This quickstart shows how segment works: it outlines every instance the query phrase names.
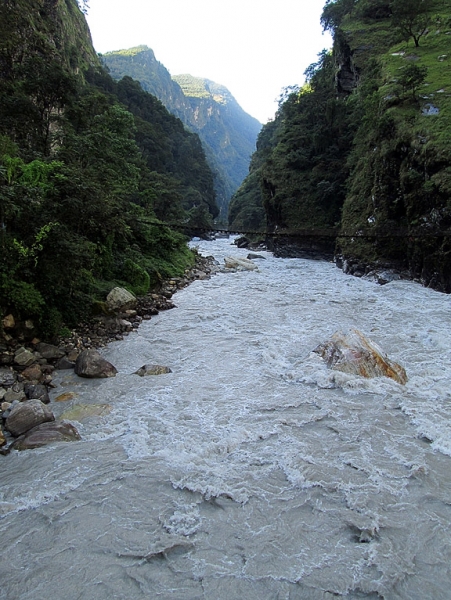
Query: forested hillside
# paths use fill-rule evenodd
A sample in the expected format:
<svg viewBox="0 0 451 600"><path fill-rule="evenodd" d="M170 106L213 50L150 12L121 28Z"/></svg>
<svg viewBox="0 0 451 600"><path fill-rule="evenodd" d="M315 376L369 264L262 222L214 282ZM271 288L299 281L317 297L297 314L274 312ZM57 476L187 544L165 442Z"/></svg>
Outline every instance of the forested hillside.
<svg viewBox="0 0 451 600"><path fill-rule="evenodd" d="M107 292L118 283L138 294L144 294L161 277L178 275L194 260L183 234L164 225L161 221L183 223L187 226L209 226L218 213L213 185L213 178L197 135L187 132L180 120L168 113L160 101L143 91L138 83L128 77L117 83L103 69L93 48L84 16L76 0L7 0L0 5L0 217L1 222L0 317L11 312L18 321L27 319L33 322L27 331L49 337L90 314L93 303L104 299Z"/></svg>
<svg viewBox="0 0 451 600"><path fill-rule="evenodd" d="M340 233L335 250L338 262L349 272L362 275L376 268L396 268L440 290L451 292L451 177L451 154L449 141L451 128L451 4L448 0L328 0L322 15L323 26L334 34L333 52L322 52L317 63L308 68L304 87L288 89L274 122L262 128L250 175L232 200L229 216L230 225L291 232L308 228L333 228Z"/></svg>
<svg viewBox="0 0 451 600"><path fill-rule="evenodd" d="M114 79L119 79L125 75L130 76L139 81L144 89L159 98L169 111L181 119L190 130L199 134L209 163L215 175L215 189L221 216L225 220L230 199L248 173L250 158L255 149L256 139L262 125L242 109L228 90L223 86L206 79L185 75L171 76L166 68L156 60L154 52L145 45L129 49L106 53L102 58Z"/></svg>

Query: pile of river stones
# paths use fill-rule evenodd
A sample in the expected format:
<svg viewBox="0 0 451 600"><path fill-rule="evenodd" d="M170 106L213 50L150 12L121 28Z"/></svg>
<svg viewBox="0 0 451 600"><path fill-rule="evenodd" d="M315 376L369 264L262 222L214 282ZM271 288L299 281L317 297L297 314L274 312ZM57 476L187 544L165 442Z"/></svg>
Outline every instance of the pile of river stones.
<svg viewBox="0 0 451 600"><path fill-rule="evenodd" d="M0 454L7 454L12 449L22 450L39 447L51 442L81 439L75 427L70 422L56 421L50 406L49 389L56 387L52 380L56 370L75 369L75 373L83 377L106 377L115 375L114 367L102 359L97 349L113 341L120 340L137 330L141 323L162 311L171 309L175 306L171 299L174 293L196 280L208 279L220 270L224 270L214 258L197 255L194 267L186 270L184 276L163 281L158 292L137 298L121 287L113 289L108 296L103 313L80 325L67 337L50 344L35 338L28 340L25 331L34 327L28 322L17 327L13 315L7 315L3 320L0 340ZM171 371L164 367L144 365L138 374L158 374Z"/></svg>

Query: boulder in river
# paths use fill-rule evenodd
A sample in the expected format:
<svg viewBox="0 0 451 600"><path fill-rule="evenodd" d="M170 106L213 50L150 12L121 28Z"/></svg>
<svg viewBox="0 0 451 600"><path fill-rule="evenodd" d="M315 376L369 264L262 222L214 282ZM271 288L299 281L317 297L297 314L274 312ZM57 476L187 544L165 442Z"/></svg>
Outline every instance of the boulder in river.
<svg viewBox="0 0 451 600"><path fill-rule="evenodd" d="M78 376L88 378L103 378L114 377L117 373L117 369L112 364L102 357L98 351L94 349L89 349L82 352L76 360L74 371Z"/></svg>
<svg viewBox="0 0 451 600"><path fill-rule="evenodd" d="M252 261L245 258L239 257L224 257L225 269L252 270L256 270L258 267Z"/></svg>
<svg viewBox="0 0 451 600"><path fill-rule="evenodd" d="M14 436L18 436L43 423L53 421L55 418L52 412L44 403L37 399L31 399L17 404L12 408L10 413L6 420L5 425L6 429Z"/></svg>
<svg viewBox="0 0 451 600"><path fill-rule="evenodd" d="M403 385L408 381L405 369L398 364L390 360L378 345L358 330L354 329L347 334L339 331L334 334L331 339L321 344L313 350L323 358L329 368L340 371L369 378L385 376L390 378Z"/></svg>
<svg viewBox="0 0 451 600"><path fill-rule="evenodd" d="M60 422L46 422L35 427L17 438L12 445L10 449L23 450L32 449L44 446L50 443L76 441L80 440L81 438L76 428L70 423L58 421Z"/></svg>
<svg viewBox="0 0 451 600"><path fill-rule="evenodd" d="M172 373L172 371L169 367L151 364L146 364L136 371L135 374L142 376L160 375L163 374Z"/></svg>
<svg viewBox="0 0 451 600"><path fill-rule="evenodd" d="M249 260L260 259L266 260L266 258L262 255L253 253L249 253L247 256L248 261Z"/></svg>

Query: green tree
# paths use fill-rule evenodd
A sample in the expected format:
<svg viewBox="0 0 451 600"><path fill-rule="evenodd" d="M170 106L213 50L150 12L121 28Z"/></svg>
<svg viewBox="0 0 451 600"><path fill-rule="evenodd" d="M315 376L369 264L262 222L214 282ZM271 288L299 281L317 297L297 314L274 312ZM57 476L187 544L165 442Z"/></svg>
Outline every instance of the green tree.
<svg viewBox="0 0 451 600"><path fill-rule="evenodd" d="M416 93L419 88L425 81L428 70L426 66L421 66L411 63L402 68L401 76L398 79L398 83L402 88L404 92L411 92L413 100L417 99Z"/></svg>
<svg viewBox="0 0 451 600"><path fill-rule="evenodd" d="M415 47L419 47L419 40L427 33L431 20L431 12L434 0L393 0L392 9L392 23L401 33L406 41L412 38L415 44Z"/></svg>
<svg viewBox="0 0 451 600"><path fill-rule="evenodd" d="M323 27L324 31L328 30L332 32L336 30L340 25L345 15L351 13L358 0L326 0L326 4L323 10L320 21Z"/></svg>

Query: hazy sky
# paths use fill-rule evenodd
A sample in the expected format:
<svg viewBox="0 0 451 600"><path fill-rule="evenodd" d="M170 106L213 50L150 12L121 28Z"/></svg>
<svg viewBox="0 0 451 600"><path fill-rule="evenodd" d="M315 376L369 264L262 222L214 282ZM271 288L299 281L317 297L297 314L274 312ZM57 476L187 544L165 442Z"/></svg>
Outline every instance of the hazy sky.
<svg viewBox="0 0 451 600"><path fill-rule="evenodd" d="M331 47L330 35L323 34L319 20L325 0L125 0L89 0L88 20L96 51L101 53L145 44L154 50L157 59L174 75L186 73L210 79L226 86L245 111L264 123L273 116L277 108L276 101L283 87L303 83L303 71L317 59L317 55L322 49Z"/></svg>

